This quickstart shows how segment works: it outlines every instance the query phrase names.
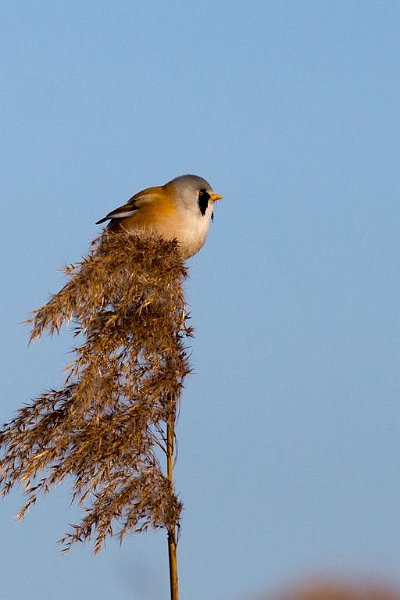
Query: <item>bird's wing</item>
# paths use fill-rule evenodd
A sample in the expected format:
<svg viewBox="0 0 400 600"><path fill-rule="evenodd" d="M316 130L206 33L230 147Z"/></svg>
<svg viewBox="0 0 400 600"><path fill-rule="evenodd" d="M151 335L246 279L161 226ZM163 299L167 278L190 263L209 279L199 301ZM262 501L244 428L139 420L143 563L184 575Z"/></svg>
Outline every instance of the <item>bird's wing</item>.
<svg viewBox="0 0 400 600"><path fill-rule="evenodd" d="M121 219L133 216L143 206L154 201L160 189L159 187L152 187L144 190L131 197L125 204L113 210L100 220L95 223L100 224L108 220L117 219Z"/></svg>

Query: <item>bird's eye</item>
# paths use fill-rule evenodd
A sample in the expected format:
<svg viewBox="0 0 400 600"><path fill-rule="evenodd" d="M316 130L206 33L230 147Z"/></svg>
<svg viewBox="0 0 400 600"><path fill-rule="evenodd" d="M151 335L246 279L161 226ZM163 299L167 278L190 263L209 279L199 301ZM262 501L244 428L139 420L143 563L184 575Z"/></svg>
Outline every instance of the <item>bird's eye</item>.
<svg viewBox="0 0 400 600"><path fill-rule="evenodd" d="M205 189L201 189L200 191L199 189L198 202L201 214L204 216L207 208L210 196L210 195Z"/></svg>

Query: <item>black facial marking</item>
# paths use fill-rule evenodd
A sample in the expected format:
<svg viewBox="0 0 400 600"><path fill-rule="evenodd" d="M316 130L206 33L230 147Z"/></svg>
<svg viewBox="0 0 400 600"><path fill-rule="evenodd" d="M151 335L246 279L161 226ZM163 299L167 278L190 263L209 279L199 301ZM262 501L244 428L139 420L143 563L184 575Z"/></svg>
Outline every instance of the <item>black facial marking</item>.
<svg viewBox="0 0 400 600"><path fill-rule="evenodd" d="M207 208L210 196L210 195L205 189L201 189L199 192L198 202L201 214L204 216Z"/></svg>

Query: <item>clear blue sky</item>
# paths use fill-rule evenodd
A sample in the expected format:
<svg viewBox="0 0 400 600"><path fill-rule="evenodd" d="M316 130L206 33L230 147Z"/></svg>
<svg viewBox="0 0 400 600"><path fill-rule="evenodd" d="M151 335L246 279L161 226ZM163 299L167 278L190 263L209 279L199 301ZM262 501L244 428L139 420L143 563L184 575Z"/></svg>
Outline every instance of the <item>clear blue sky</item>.
<svg viewBox="0 0 400 600"><path fill-rule="evenodd" d="M2 263L1 325L2 421L8 420L22 403L61 383L72 340L69 332L27 347L28 330L20 323L64 283L58 268L83 256L99 230L94 221L142 188L190 171L206 178L225 199L216 208L216 218L205 249L191 261L187 292L196 331L192 359L195 374L187 380L178 430L177 488L185 505L179 549L181 600L242 600L316 573L370 574L400 582L399 221L399 109L400 3L393 1L133 1L6 2L2 3L0 52L2 57L1 133ZM163 600L168 598L165 534L132 535L121 547L114 541L95 559L90 546L76 547L64 557L56 541L78 514L69 508L68 483L42 499L21 524L13 521L22 500L18 491L1 503L1 600L43 599Z"/></svg>

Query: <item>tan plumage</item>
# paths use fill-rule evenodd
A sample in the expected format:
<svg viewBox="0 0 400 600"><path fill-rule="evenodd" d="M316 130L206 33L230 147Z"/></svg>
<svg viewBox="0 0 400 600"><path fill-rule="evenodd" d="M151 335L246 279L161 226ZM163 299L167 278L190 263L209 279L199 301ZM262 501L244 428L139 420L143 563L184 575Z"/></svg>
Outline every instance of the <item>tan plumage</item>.
<svg viewBox="0 0 400 600"><path fill-rule="evenodd" d="M158 235L168 240L177 239L184 258L188 258L197 252L203 245L207 236L210 221L213 216L213 203L222 197L214 193L209 183L200 177L193 175L183 175L172 180L165 185L147 188L134 195L127 203L109 213L96 223L101 223L110 219L107 229L114 232L123 231L143 231Z"/></svg>

